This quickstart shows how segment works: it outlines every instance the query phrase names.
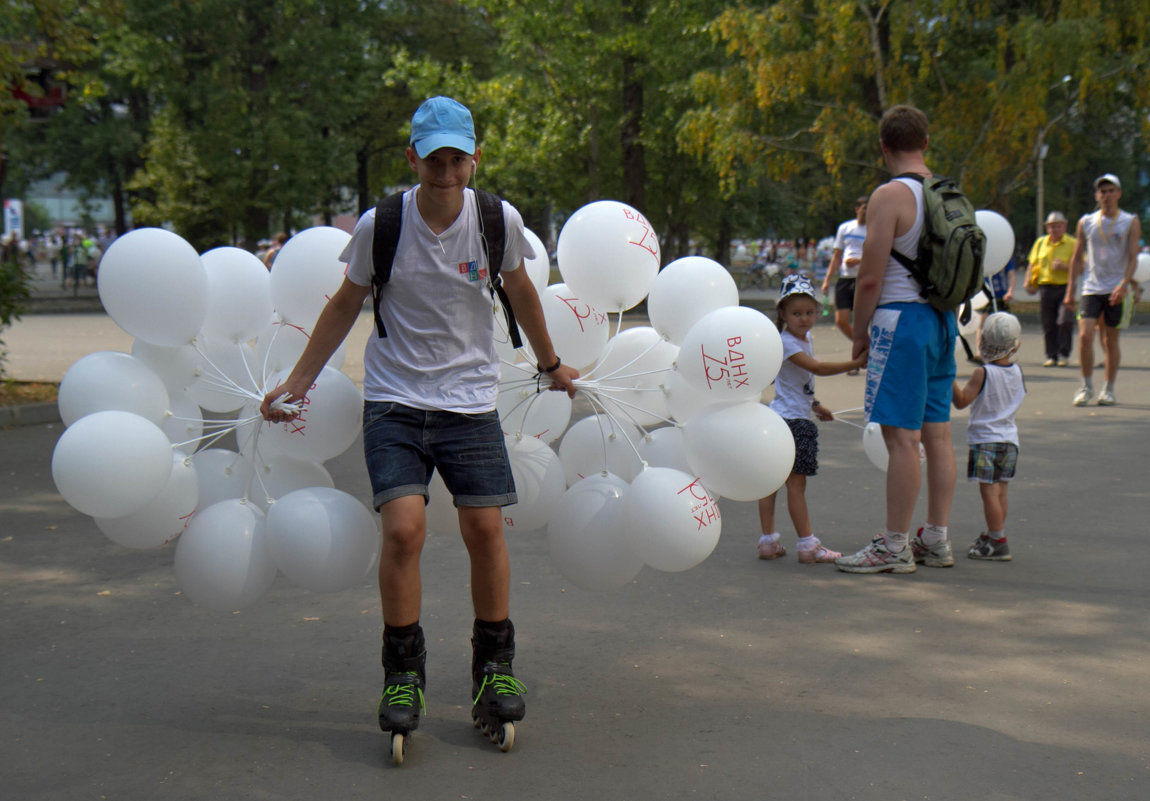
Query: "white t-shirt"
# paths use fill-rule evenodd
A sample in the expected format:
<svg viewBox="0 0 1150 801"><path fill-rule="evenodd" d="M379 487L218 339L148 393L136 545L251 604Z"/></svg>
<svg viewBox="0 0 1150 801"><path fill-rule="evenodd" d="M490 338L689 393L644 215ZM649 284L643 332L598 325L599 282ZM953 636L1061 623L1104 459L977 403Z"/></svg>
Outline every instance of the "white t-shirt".
<svg viewBox="0 0 1150 801"><path fill-rule="evenodd" d="M858 264L847 265L848 260L861 259L866 233L866 225L858 223L856 218L840 224L834 242L833 249L842 251L842 259L840 267L840 276L846 278L856 278L858 271Z"/></svg>
<svg viewBox="0 0 1150 801"><path fill-rule="evenodd" d="M1103 216L1101 210L1081 217L1083 235L1086 240L1086 268L1082 294L1095 295L1108 295L1122 282L1128 263L1128 236L1134 215L1119 209L1117 217L1113 219Z"/></svg>
<svg viewBox="0 0 1150 801"><path fill-rule="evenodd" d="M804 339L800 339L785 328L780 332L783 346L783 361L775 380L775 397L768 406L785 419L813 419L811 405L814 399L814 374L796 365L790 357L801 352L813 357L813 342L809 331Z"/></svg>
<svg viewBox="0 0 1150 801"><path fill-rule="evenodd" d="M1026 392L1021 368L1016 364L1006 366L987 364L985 368L986 374L983 386L971 405L967 436L968 444L1007 442L1018 446L1019 440L1015 416Z"/></svg>
<svg viewBox="0 0 1150 801"><path fill-rule="evenodd" d="M463 211L447 230L436 237L419 213L414 197L418 187L404 193L401 231L390 278L381 293L380 312L388 337L381 339L373 329L365 348L364 396L367 400L396 402L420 409L474 414L495 409L499 366L493 339L494 317L486 260L480 239L476 200L473 190L465 189ZM372 256L375 208L362 214L340 259L348 263L346 278L359 286L370 286L373 273ZM502 272L510 272L535 253L524 236L522 217L507 201L503 202L506 238Z"/></svg>
<svg viewBox="0 0 1150 801"><path fill-rule="evenodd" d="M926 303L925 299L920 295L921 288L907 269L892 256L889 256L878 305L896 302L907 302ZM924 225L923 183L911 178L897 178L896 180L907 186L914 194L916 205L916 220L907 232L893 240L892 248L912 259L916 257L918 252L918 244Z"/></svg>

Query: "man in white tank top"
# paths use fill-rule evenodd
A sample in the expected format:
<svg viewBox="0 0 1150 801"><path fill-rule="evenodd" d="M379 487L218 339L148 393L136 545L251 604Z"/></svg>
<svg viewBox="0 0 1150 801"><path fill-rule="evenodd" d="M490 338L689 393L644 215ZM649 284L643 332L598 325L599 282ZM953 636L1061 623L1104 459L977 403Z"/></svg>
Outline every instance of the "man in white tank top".
<svg viewBox="0 0 1150 801"><path fill-rule="evenodd" d="M924 221L921 182L911 177L897 177L874 191L867 208L867 230L856 286L852 358L868 354L865 408L868 421L880 423L889 457L885 532L856 554L836 559L838 569L851 573L914 572L918 562L930 567L950 567L954 563L947 527L954 492L956 471L950 428L950 404L955 373L954 346L957 332L955 314L939 312L922 299L919 285L891 253L916 256ZM924 160L928 141L928 123L921 111L906 105L889 108L880 122L880 143L885 163L894 176L909 174L925 178L932 175ZM911 522L921 485L920 442L927 455L928 501L926 523L912 539Z"/></svg>
<svg viewBox="0 0 1150 801"><path fill-rule="evenodd" d="M1093 394L1092 376L1094 363L1093 338L1095 327L1100 333L1104 349L1106 384L1096 397L1098 405L1115 405L1115 385L1120 359L1118 328L1125 295L1133 285L1132 277L1136 268L1141 231L1139 217L1117 207L1122 192L1119 177L1108 173L1095 180L1095 197L1100 209L1079 219L1076 234L1076 241L1064 303L1072 311L1075 305L1075 285L1078 275L1084 275L1079 324L1079 355L1083 382L1073 399L1074 406L1085 406Z"/></svg>

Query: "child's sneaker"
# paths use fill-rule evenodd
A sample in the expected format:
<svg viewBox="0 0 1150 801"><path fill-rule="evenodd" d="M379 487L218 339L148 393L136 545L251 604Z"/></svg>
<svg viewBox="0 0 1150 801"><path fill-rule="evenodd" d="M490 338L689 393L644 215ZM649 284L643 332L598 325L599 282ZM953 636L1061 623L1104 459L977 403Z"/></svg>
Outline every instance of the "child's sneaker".
<svg viewBox="0 0 1150 801"><path fill-rule="evenodd" d="M771 560L786 556L786 551L780 540L771 541L764 538L759 540L758 549L758 558L764 560Z"/></svg>
<svg viewBox="0 0 1150 801"><path fill-rule="evenodd" d="M1005 561L1012 561L1008 541L995 542L984 533L977 538L968 551L968 558L982 560Z"/></svg>
<svg viewBox="0 0 1150 801"><path fill-rule="evenodd" d="M917 570L910 545L897 555L887 548L883 537L879 535L874 538L870 544L853 555L835 558L835 566L842 571L852 573L877 573L881 572L900 573L912 573Z"/></svg>
<svg viewBox="0 0 1150 801"><path fill-rule="evenodd" d="M921 537L924 528L920 528L909 544L915 562L923 564L928 567L943 568L955 566L952 547L948 539L944 539L937 543L929 545L924 542Z"/></svg>
<svg viewBox="0 0 1150 801"><path fill-rule="evenodd" d="M809 549L799 548L797 552L798 563L805 564L832 563L842 556L841 552L831 550L822 545L821 541L816 538L814 547Z"/></svg>

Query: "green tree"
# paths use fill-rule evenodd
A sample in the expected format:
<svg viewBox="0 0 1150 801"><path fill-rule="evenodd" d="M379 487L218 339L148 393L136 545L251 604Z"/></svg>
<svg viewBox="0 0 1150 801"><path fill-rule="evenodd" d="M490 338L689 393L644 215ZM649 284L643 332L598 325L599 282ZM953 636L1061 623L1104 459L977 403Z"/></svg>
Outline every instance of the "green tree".
<svg viewBox="0 0 1150 801"><path fill-rule="evenodd" d="M1150 88L1144 77L1148 59L1147 17L1140 3L1128 0L1105 4L1091 0L1013 3L911 0L781 0L762 7L741 3L720 14L709 30L731 58L729 64L699 73L695 86L701 106L685 115L681 141L720 173L729 191L744 181L796 181L806 189L809 213L818 217L848 207L850 199L884 179L875 144L877 120L890 105L908 101L923 109L931 120L930 162L935 170L955 176L977 205L1009 211L1012 203L1031 189L1040 144L1048 143L1067 155L1084 144L1082 120L1107 118L1125 108L1122 136L1139 129L1146 135ZM1100 140L1118 146L1113 131Z"/></svg>

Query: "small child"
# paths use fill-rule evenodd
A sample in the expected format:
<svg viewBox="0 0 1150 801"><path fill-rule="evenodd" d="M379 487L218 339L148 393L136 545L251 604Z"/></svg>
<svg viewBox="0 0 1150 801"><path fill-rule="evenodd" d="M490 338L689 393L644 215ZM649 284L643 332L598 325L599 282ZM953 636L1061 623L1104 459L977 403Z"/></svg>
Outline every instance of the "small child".
<svg viewBox="0 0 1150 801"><path fill-rule="evenodd" d="M784 360L775 382L775 397L769 406L785 419L795 439L795 463L786 481L787 506L798 537L798 562L805 564L830 563L842 554L826 548L812 533L805 493L807 477L817 475L817 427L811 415L823 421L832 421L833 415L814 398L814 375L827 376L847 372L865 365L866 357L846 362L819 362L814 358L810 330L819 318L819 304L813 284L803 275L789 275L784 280L777 305L777 324L781 333ZM759 558L767 560L785 556L786 552L774 527L776 492L758 502L762 533L758 546Z"/></svg>
<svg viewBox="0 0 1150 801"><path fill-rule="evenodd" d="M968 551L968 558L1010 562L1011 556L1005 533L1008 482L1014 477L1019 446L1019 441L1015 415L1026 392L1021 368L1011 360L1020 347L1021 327L1017 317L1007 313L996 313L987 317L982 328L978 349L986 365L976 367L964 388L955 380L953 388L953 405L959 409L971 406L968 428L968 480L979 483L987 530L981 534Z"/></svg>

